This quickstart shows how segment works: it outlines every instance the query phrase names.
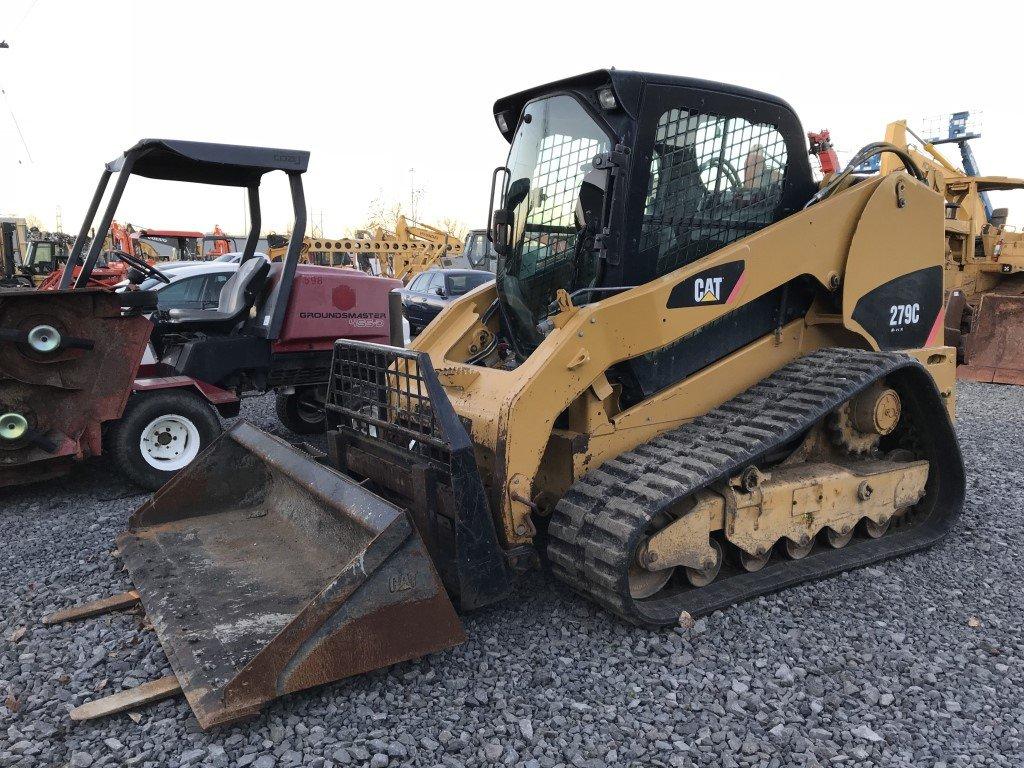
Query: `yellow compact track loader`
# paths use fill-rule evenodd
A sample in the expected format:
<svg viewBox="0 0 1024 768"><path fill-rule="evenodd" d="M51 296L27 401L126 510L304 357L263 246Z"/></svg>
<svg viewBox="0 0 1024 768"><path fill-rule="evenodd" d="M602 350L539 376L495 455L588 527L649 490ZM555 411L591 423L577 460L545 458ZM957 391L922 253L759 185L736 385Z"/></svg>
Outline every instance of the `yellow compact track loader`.
<svg viewBox="0 0 1024 768"><path fill-rule="evenodd" d="M517 575L547 562L556 577L626 621L648 628L669 625L769 592L924 548L947 534L963 506L965 473L953 427L956 350L942 345L943 200L906 153L884 143L864 149L855 160L894 150L906 167L858 181L846 170L820 189L812 181L803 131L793 110L777 97L708 81L603 69L518 93L495 103L495 124L511 145L508 162L494 171L489 235L499 256L497 279L451 304L408 349L345 340L336 342L327 405L327 455L312 455L243 423L229 430L134 515L118 546L137 589L116 604L141 599L178 679L91 705L80 717L110 712L182 687L203 727L244 718L277 696L456 644L464 638L457 614L507 598Z"/></svg>

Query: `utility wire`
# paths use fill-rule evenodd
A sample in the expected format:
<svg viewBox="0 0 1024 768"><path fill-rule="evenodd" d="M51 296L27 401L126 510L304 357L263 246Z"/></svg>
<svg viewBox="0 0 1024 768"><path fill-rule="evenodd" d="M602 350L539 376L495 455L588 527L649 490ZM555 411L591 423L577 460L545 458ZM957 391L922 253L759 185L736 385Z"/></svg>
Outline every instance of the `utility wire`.
<svg viewBox="0 0 1024 768"><path fill-rule="evenodd" d="M5 88L0 88L0 93L2 93L11 118L30 163L34 164L29 148L16 116ZM15 27L10 37L14 38L38 2L38 0L33 0Z"/></svg>
<svg viewBox="0 0 1024 768"><path fill-rule="evenodd" d="M23 24L31 12L34 8L38 1L39 0L32 0L32 1L25 13L23 15L21 19L15 27L11 37L15 37Z"/></svg>
<svg viewBox="0 0 1024 768"><path fill-rule="evenodd" d="M29 148L16 117L5 89L0 88L0 93L2 93L13 123L16 129L29 161L29 162L34 164Z"/></svg>

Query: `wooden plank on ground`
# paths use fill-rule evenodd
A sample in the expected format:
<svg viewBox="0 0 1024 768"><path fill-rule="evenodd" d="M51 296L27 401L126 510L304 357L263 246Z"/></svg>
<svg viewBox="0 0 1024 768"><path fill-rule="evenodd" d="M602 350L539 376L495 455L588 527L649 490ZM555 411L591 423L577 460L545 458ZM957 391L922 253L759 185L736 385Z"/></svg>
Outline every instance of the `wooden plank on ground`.
<svg viewBox="0 0 1024 768"><path fill-rule="evenodd" d="M44 625L50 625L72 620L87 618L118 610L129 608L137 604L140 600L138 592L134 590L128 591L52 613L43 617L42 621Z"/></svg>
<svg viewBox="0 0 1024 768"><path fill-rule="evenodd" d="M150 704L180 694L182 689L176 677L172 675L86 703L71 711L70 716L72 720L81 721L96 719Z"/></svg>

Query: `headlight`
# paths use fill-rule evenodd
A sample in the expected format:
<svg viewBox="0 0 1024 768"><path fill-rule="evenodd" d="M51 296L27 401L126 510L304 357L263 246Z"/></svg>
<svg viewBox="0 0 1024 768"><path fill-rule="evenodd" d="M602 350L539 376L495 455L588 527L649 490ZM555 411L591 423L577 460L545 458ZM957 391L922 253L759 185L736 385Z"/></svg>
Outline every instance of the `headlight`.
<svg viewBox="0 0 1024 768"><path fill-rule="evenodd" d="M598 102L603 109L607 111L613 110L617 108L617 101L614 92L611 87L606 87L601 89L597 93L597 98Z"/></svg>

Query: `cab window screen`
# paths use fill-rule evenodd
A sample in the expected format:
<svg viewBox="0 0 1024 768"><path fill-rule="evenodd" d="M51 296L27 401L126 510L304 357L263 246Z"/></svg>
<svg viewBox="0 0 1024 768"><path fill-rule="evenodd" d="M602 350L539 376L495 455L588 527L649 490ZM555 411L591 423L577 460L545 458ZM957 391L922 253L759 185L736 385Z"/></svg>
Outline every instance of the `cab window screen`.
<svg viewBox="0 0 1024 768"><path fill-rule="evenodd" d="M640 242L641 252L656 251L657 275L663 275L700 258L773 222L780 206L787 156L785 141L775 126L763 123L751 123L741 117L730 117L671 108L661 116L657 125Z"/></svg>

